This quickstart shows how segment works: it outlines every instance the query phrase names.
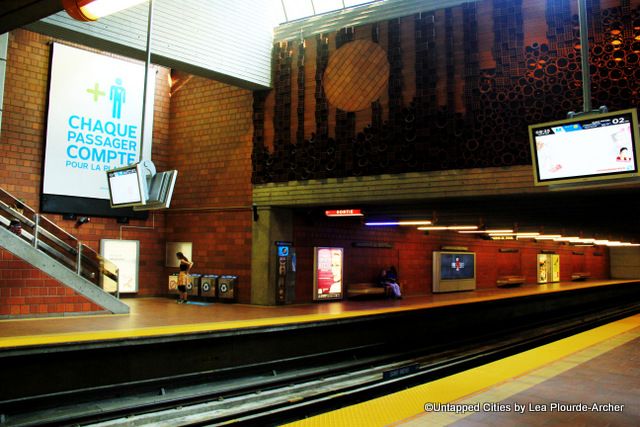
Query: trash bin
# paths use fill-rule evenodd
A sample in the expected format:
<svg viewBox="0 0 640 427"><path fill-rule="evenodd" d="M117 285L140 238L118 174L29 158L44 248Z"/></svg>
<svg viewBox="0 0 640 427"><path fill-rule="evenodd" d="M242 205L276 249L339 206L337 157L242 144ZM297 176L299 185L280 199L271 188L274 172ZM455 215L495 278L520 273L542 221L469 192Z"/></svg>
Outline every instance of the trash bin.
<svg viewBox="0 0 640 427"><path fill-rule="evenodd" d="M170 295L175 295L179 293L177 288L178 280L178 275L179 274L175 273L168 276L168 290Z"/></svg>
<svg viewBox="0 0 640 427"><path fill-rule="evenodd" d="M218 281L219 277L218 275L203 275L200 280L200 294L202 297L215 298L217 294Z"/></svg>
<svg viewBox="0 0 640 427"><path fill-rule="evenodd" d="M233 275L221 275L218 280L218 298L222 300L234 300L236 296L236 292L237 282L238 277Z"/></svg>
<svg viewBox="0 0 640 427"><path fill-rule="evenodd" d="M189 277L189 281L186 287L187 287L187 295L192 296L198 296L200 287L201 274L190 274Z"/></svg>

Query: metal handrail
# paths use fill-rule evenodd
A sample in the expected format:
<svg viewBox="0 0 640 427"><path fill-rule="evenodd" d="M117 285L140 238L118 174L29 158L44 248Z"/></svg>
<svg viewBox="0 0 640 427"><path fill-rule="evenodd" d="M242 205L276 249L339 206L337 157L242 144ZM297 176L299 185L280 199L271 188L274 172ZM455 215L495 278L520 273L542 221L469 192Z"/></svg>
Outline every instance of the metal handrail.
<svg viewBox="0 0 640 427"><path fill-rule="evenodd" d="M119 271L116 265L99 254L94 250L44 216L38 213L33 209L5 190L0 188L0 224L7 226L14 220L18 220L23 228L19 237L26 241L32 246L59 262L66 267L72 270L78 275L91 281L98 286L104 287L103 283L105 277L115 282L116 286L115 295L119 298ZM23 212L17 211L18 202L22 207Z"/></svg>

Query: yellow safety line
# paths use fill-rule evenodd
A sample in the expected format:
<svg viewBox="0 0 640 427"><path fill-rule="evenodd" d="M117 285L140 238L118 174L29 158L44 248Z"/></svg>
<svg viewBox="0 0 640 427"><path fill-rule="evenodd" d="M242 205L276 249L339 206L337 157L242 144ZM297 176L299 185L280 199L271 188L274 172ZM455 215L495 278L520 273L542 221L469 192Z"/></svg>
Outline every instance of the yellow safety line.
<svg viewBox="0 0 640 427"><path fill-rule="evenodd" d="M74 343L131 338L139 338L177 334L210 332L231 329L286 325L294 323L305 323L380 314L394 313L429 308L473 303L512 298L532 294L525 289L519 292L481 296L476 296L461 300L431 301L422 303L392 307L383 307L375 309L351 311L336 313L325 313L229 321L139 328L128 328L124 329L33 335L26 336L0 337L0 349L27 346L47 345L63 343ZM546 287L541 293L552 293L572 290L576 287L560 287L558 283L553 286L542 285L540 288ZM619 283L614 281L590 284L590 287L599 286L605 286ZM42 318L43 321L51 318Z"/></svg>
<svg viewBox="0 0 640 427"><path fill-rule="evenodd" d="M425 405L430 402L449 403L486 389L539 368L559 359L640 326L640 315L635 315L540 347L459 373L415 387L358 404L285 425L295 427L384 426L424 413Z"/></svg>
<svg viewBox="0 0 640 427"><path fill-rule="evenodd" d="M0 337L0 348L16 347L62 343L71 343L130 338L138 338L179 334L209 332L232 329L287 325L297 323L307 323L348 318L416 309L416 306L402 307L323 314L313 314L241 320L152 327L111 330L78 332L9 337Z"/></svg>
<svg viewBox="0 0 640 427"><path fill-rule="evenodd" d="M512 381L508 380L500 385L455 402L463 404L479 404L480 411L489 412L493 410L491 406L486 407L483 405L505 401L511 397L565 372L579 365L640 337L640 328L635 328L630 331L611 338L573 354L519 377ZM476 412L455 413L442 411L425 413L418 415L412 419L401 421L393 425L410 427L414 425L422 426L426 424L432 427L447 426L475 413ZM519 411L528 410L520 406ZM515 405L511 405L510 409L515 410ZM566 396L560 399L566 402ZM518 402L522 405L527 402Z"/></svg>
<svg viewBox="0 0 640 427"><path fill-rule="evenodd" d="M92 319L99 318L104 318L125 317L131 315L127 313L121 314L104 313L99 314L73 314L69 315L59 314L48 316L47 315L38 317L22 318L14 318L0 319L0 324L15 322L17 323L26 322L38 322L56 320L56 321L60 320L71 319L69 320L78 319L83 319L88 318Z"/></svg>

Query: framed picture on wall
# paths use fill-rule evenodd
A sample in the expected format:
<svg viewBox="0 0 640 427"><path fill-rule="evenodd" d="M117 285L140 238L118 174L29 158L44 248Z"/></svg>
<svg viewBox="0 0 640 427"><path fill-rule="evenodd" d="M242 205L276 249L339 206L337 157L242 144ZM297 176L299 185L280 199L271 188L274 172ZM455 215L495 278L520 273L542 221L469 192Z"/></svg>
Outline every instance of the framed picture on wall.
<svg viewBox="0 0 640 427"><path fill-rule="evenodd" d="M119 270L119 293L138 293L139 254L139 241L135 240L127 240L101 239L100 250L102 256L115 264Z"/></svg>
<svg viewBox="0 0 640 427"><path fill-rule="evenodd" d="M180 263L176 256L176 252L182 252L189 260L193 261L192 256L192 242L166 242L165 267L179 268Z"/></svg>

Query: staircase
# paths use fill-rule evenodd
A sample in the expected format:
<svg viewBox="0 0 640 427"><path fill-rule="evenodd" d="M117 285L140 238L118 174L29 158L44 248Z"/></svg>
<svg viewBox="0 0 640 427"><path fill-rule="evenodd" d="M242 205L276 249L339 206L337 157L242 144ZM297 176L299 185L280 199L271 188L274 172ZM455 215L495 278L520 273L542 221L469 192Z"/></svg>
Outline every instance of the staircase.
<svg viewBox="0 0 640 427"><path fill-rule="evenodd" d="M103 257L55 224L29 207L24 205L9 193L0 188L0 247L31 265L93 303L114 314L129 314L129 307L118 299L118 267Z"/></svg>

